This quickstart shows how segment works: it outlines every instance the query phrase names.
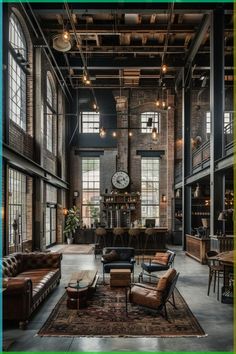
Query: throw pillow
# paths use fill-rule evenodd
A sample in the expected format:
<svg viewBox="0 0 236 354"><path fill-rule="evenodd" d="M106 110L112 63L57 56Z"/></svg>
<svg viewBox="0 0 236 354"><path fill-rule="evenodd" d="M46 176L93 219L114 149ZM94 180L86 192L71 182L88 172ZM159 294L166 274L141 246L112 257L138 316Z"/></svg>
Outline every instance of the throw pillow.
<svg viewBox="0 0 236 354"><path fill-rule="evenodd" d="M171 253L164 252L166 253L157 252L152 260L152 263L156 263L164 265L167 265L169 260L170 254Z"/></svg>
<svg viewBox="0 0 236 354"><path fill-rule="evenodd" d="M103 255L103 259L108 262L116 261L119 260L119 257L116 251L114 250L112 250L112 251L108 253Z"/></svg>

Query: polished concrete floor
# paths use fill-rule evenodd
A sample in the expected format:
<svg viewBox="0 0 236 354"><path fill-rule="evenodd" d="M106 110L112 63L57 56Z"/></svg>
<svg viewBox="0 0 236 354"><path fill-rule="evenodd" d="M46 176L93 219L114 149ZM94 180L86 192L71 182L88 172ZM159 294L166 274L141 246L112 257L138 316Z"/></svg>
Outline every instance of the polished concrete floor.
<svg viewBox="0 0 236 354"><path fill-rule="evenodd" d="M233 351L233 305L224 304L216 300L216 295L212 292L209 297L206 295L208 276L208 268L185 255L181 250L177 250L177 254L175 262L175 268L181 273L177 285L178 288L207 335L206 337L156 338L98 338L52 337L38 337L37 333L48 317L54 307L64 292L71 273L80 269L98 269L100 273L102 269L99 255L95 260L94 255L63 255L62 268L62 279L60 285L51 293L33 316L26 331L19 330L16 325L9 325L4 330L4 339L10 339L12 343L8 350L13 351L32 352L36 351L87 352L125 351L156 352L199 351L203 352L220 351ZM137 265L135 270L135 274L139 274L141 268Z"/></svg>

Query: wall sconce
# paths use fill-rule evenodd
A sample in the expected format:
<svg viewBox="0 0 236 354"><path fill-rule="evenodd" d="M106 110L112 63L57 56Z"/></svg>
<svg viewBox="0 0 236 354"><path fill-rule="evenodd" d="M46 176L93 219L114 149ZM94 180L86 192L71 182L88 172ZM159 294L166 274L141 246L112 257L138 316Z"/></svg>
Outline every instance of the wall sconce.
<svg viewBox="0 0 236 354"><path fill-rule="evenodd" d="M156 141L158 137L157 129L154 127L152 130L152 140Z"/></svg>
<svg viewBox="0 0 236 354"><path fill-rule="evenodd" d="M162 202L165 203L167 202L167 196L163 194L162 197Z"/></svg>
<svg viewBox="0 0 236 354"><path fill-rule="evenodd" d="M194 198L200 198L201 196L201 191L200 186L197 182L196 190L195 188L194 194Z"/></svg>
<svg viewBox="0 0 236 354"><path fill-rule="evenodd" d="M104 138L106 135L106 131L104 127L102 127L101 126L100 131L99 133L101 138Z"/></svg>
<svg viewBox="0 0 236 354"><path fill-rule="evenodd" d="M176 191L176 196L175 194L176 198L180 198L181 196L181 189L178 188Z"/></svg>
<svg viewBox="0 0 236 354"><path fill-rule="evenodd" d="M68 209L67 208L63 208L63 214L65 217L68 213Z"/></svg>

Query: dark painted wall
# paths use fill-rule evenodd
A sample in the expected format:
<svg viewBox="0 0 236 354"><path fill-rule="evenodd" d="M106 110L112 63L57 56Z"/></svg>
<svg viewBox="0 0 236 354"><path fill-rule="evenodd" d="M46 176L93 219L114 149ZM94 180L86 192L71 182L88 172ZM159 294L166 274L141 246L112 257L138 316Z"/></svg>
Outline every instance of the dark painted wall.
<svg viewBox="0 0 236 354"><path fill-rule="evenodd" d="M112 138L112 129L116 129L117 124L116 117L116 103L111 90L99 90L95 93L100 114L100 126L105 128L107 131L106 137L102 138L97 134L90 133L84 134L86 133L80 134L79 131L79 125L75 133L71 145L81 148L116 148L117 144L116 138ZM78 96L76 97L76 91L74 97L75 97L72 109L73 112L78 112L78 118L80 112L85 111L92 111L93 99L91 90L80 90L77 94ZM71 121L71 137L73 133L76 126L76 117L73 117Z"/></svg>

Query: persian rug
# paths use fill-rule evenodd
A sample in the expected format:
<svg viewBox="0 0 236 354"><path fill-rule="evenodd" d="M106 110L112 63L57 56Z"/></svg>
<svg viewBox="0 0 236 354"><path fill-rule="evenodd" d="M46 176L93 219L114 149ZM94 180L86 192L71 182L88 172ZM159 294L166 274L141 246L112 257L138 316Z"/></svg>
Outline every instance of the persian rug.
<svg viewBox="0 0 236 354"><path fill-rule="evenodd" d="M108 285L99 285L92 298L87 301L87 308L76 310L68 309L66 304L67 294L63 295L45 323L38 333L39 336L51 336L98 337L173 337L196 336L204 336L205 334L202 328L177 289L175 289L175 298L177 309L174 309L169 303L167 306L169 320L164 319L161 315L153 311L134 305L128 304L128 315L126 314L125 297L125 288L112 288Z"/></svg>
<svg viewBox="0 0 236 354"><path fill-rule="evenodd" d="M63 254L94 254L94 245L92 244L73 244L71 245L66 245L57 251Z"/></svg>

